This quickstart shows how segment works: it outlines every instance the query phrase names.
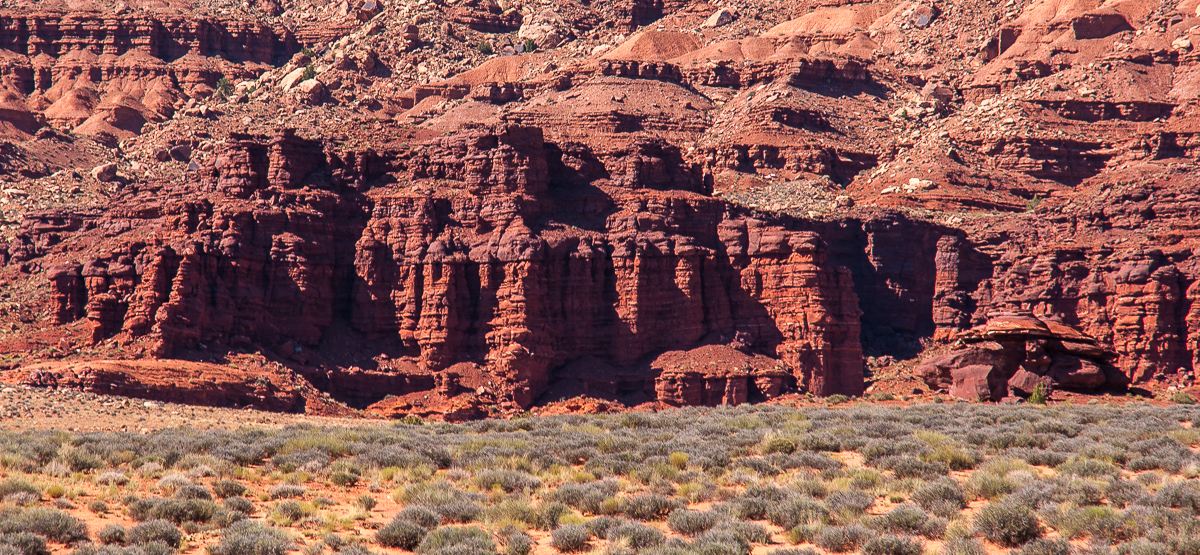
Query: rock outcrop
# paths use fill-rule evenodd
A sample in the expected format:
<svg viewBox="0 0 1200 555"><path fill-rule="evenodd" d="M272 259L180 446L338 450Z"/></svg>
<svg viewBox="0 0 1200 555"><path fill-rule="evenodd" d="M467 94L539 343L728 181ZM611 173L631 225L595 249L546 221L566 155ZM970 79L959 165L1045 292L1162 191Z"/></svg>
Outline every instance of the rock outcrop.
<svg viewBox="0 0 1200 555"><path fill-rule="evenodd" d="M259 345L306 363L295 354L326 349L331 331L342 326L411 365L393 370L431 376L463 362L478 361L494 395L519 407L529 406L548 388L554 369L581 357L599 358L616 367L630 367L673 347L737 340L745 349L772 357L772 371L692 378L685 372L660 370L658 397L667 402L736 403L797 389L821 395L862 393L863 383L858 299L850 270L831 264L821 233L801 230L802 222L756 216L720 201L687 192L617 187L574 198L553 198L547 148L537 127L482 127L429 141L417 148L379 153L334 153L327 146L286 131L270 139L244 137L230 142L198 173L199 182L166 194L132 189L103 216L63 215L77 233L51 226L58 239L46 241L41 220L29 220L14 249L15 260L32 260L57 250L49 244L85 245L114 228L135 230L104 250L50 271L55 318L64 323L84 317L94 344L111 340L139 346L157 358L212 345ZM402 171L408 178L398 185L368 186L382 170ZM358 403L410 391L366 386ZM710 394L713 378L725 382L730 394ZM386 372L375 373L380 385L396 380ZM581 210L597 216L579 221Z"/></svg>
<svg viewBox="0 0 1200 555"><path fill-rule="evenodd" d="M999 314L991 317L985 324L958 334L954 339L964 347L923 361L915 371L930 388L946 390L953 396L969 400L1001 400L1012 395L1029 396L1040 386L1047 394L1054 389L1092 390L1104 387L1117 389L1129 385L1129 379L1111 364L1117 354L1097 344L1097 340L1058 320L1018 314Z"/></svg>

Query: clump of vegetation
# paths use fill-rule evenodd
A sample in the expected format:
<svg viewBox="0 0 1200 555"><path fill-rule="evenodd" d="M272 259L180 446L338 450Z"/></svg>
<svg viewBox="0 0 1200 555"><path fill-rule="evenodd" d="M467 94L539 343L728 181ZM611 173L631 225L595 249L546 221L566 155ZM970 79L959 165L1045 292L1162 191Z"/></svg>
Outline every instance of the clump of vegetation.
<svg viewBox="0 0 1200 555"><path fill-rule="evenodd" d="M410 551L414 550L426 536L427 530L423 527L411 521L397 517L376 532L376 542L385 547L398 548Z"/></svg>
<svg viewBox="0 0 1200 555"><path fill-rule="evenodd" d="M974 522L976 531L989 541L1005 547L1019 547L1042 535L1043 529L1036 516L1028 507L1011 503L992 503L982 508L975 517Z"/></svg>

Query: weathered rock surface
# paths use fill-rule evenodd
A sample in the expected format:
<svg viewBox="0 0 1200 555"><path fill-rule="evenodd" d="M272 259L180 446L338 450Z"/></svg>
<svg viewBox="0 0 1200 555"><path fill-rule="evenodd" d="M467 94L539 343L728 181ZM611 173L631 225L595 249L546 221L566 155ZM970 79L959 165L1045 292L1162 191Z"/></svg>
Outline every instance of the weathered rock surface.
<svg viewBox="0 0 1200 555"><path fill-rule="evenodd" d="M1048 392L1055 388L1087 390L1103 387L1122 388L1130 383L1130 379L1110 363L1118 355L1098 345L1095 339L1057 320L1040 318L1027 314L998 314L991 317L986 323L956 335L959 344L966 344L963 348L923 361L915 371L931 389L947 389L952 396L969 400L987 400L998 401L1013 394L1028 396L1041 384Z"/></svg>
<svg viewBox="0 0 1200 555"><path fill-rule="evenodd" d="M682 0L581 3L467 0L448 4L191 0L189 14L158 1L0 2L0 278L0 352L26 363L103 357L218 359L231 353L272 359L323 392L377 415L418 414L470 418L583 395L620 405L749 403L792 391L860 393L866 378L906 393L921 381L964 398L996 400L1042 387L1094 391L1133 385L1151 389L1193 383L1200 354L1200 236L1197 223L1200 147L1200 23L1194 3L950 2L699 3ZM926 357L918 376L894 361Z"/></svg>

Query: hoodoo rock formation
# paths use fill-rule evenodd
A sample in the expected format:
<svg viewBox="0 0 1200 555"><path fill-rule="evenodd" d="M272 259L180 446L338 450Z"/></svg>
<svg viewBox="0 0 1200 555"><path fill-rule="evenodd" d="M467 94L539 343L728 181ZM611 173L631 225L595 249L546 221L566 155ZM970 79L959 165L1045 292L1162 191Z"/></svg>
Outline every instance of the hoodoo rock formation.
<svg viewBox="0 0 1200 555"><path fill-rule="evenodd" d="M711 405L763 401L798 393L858 395L872 389L944 391L961 398L996 401L1043 390L1098 391L1192 386L1200 354L1200 0L984 0L851 2L484 0L412 3L294 0L74 0L0 1L0 381L284 410L477 418L584 396L573 404ZM166 365L174 359L199 376L184 385Z"/></svg>

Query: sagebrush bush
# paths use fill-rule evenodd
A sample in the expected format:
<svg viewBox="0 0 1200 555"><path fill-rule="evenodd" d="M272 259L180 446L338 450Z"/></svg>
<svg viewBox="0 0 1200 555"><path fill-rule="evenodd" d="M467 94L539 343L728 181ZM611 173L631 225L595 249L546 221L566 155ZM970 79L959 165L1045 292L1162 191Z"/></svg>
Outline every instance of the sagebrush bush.
<svg viewBox="0 0 1200 555"><path fill-rule="evenodd" d="M397 517L381 528L376 533L376 542L385 547L398 548L410 551L415 550L427 534L427 529L411 521Z"/></svg>
<svg viewBox="0 0 1200 555"><path fill-rule="evenodd" d="M254 504L249 500L242 497L228 497L223 502L226 509L246 515L254 514Z"/></svg>
<svg viewBox="0 0 1200 555"><path fill-rule="evenodd" d="M974 538L956 538L947 540L938 551L937 555L986 555L986 550L982 542Z"/></svg>
<svg viewBox="0 0 1200 555"><path fill-rule="evenodd" d="M532 538L526 534L519 532L515 532L507 536L506 542L504 550L504 555L529 555L533 550L534 543Z"/></svg>
<svg viewBox="0 0 1200 555"><path fill-rule="evenodd" d="M507 492L534 490L542 486L542 481L536 477L516 470L497 470L487 469L476 474L474 480L475 484L482 489L487 490L498 487Z"/></svg>
<svg viewBox="0 0 1200 555"><path fill-rule="evenodd" d="M650 493L643 493L624 498L621 503L621 512L631 518L638 520L659 520L665 518L671 511L681 507L682 503L678 500L663 495Z"/></svg>
<svg viewBox="0 0 1200 555"><path fill-rule="evenodd" d="M607 529L606 538L610 543L614 542L628 547L637 550L653 547L660 545L665 541L665 535L659 530L639 522L625 521Z"/></svg>
<svg viewBox="0 0 1200 555"><path fill-rule="evenodd" d="M551 546L557 550L564 553L572 553L585 550L589 547L590 533L587 528L581 525L573 524L568 524L559 527L552 532L551 537Z"/></svg>
<svg viewBox="0 0 1200 555"><path fill-rule="evenodd" d="M694 536L707 531L717 525L725 517L716 511L696 511L685 509L678 509L671 512L667 520L667 525L670 530L686 536Z"/></svg>
<svg viewBox="0 0 1200 555"><path fill-rule="evenodd" d="M823 521L828 517L829 511L825 505L813 498L806 496L795 496L773 503L768 507L766 517L772 524L789 530L800 524Z"/></svg>
<svg viewBox="0 0 1200 555"><path fill-rule="evenodd" d="M11 512L0 512L0 533L8 534L12 533L25 532L33 533L59 543L69 544L88 539L88 532L86 524L78 519L60 510L41 507L35 507Z"/></svg>
<svg viewBox="0 0 1200 555"><path fill-rule="evenodd" d="M404 507L395 517L396 520L405 520L416 524L428 530L435 528L441 523L442 519L441 515L429 508L417 505Z"/></svg>
<svg viewBox="0 0 1200 555"><path fill-rule="evenodd" d="M246 487L237 481L231 480L218 480L213 485L213 493L219 498L223 499L242 496L246 491Z"/></svg>
<svg viewBox="0 0 1200 555"><path fill-rule="evenodd" d="M861 551L863 555L923 555L924 551L924 545L920 540L902 536L886 535L873 538L864 543Z"/></svg>
<svg viewBox="0 0 1200 555"><path fill-rule="evenodd" d="M307 489L303 486L288 484L283 484L272 487L268 491L269 498L273 500L291 498L301 498L307 493Z"/></svg>
<svg viewBox="0 0 1200 555"><path fill-rule="evenodd" d="M143 522L128 530L128 544L143 545L158 541L165 543L173 548L178 548L183 538L183 532L170 521L160 519Z"/></svg>
<svg viewBox="0 0 1200 555"><path fill-rule="evenodd" d="M1019 547L1032 540L1041 536L1042 532L1042 527L1037 517L1028 507L1011 503L992 503L981 508L974 518L974 524L976 531L989 541L1005 547Z"/></svg>
<svg viewBox="0 0 1200 555"><path fill-rule="evenodd" d="M272 528L253 521L241 521L230 526L223 531L219 542L209 548L209 555L283 555L295 547L290 535L286 531L276 528Z"/></svg>
<svg viewBox="0 0 1200 555"><path fill-rule="evenodd" d="M127 484L129 480L125 473L117 471L106 471L97 476L96 481L98 484L105 485L118 485L118 486Z"/></svg>
<svg viewBox="0 0 1200 555"><path fill-rule="evenodd" d="M845 526L831 526L820 531L812 542L826 551L833 553L843 553L856 550L863 545L870 539L878 535L877 533L863 526L856 524Z"/></svg>
<svg viewBox="0 0 1200 555"><path fill-rule="evenodd" d="M127 542L128 536L128 530L123 526L119 524L110 524L101 529L97 534L97 539L104 544L123 544Z"/></svg>
<svg viewBox="0 0 1200 555"><path fill-rule="evenodd" d="M426 535L415 551L418 555L433 555L481 552L495 552L495 545L490 534L481 528L474 526L449 526L439 528Z"/></svg>
<svg viewBox="0 0 1200 555"><path fill-rule="evenodd" d="M11 533L0 534L0 546L8 546L13 548L18 551L21 555L50 555L45 538L29 532L13 532Z"/></svg>
<svg viewBox="0 0 1200 555"><path fill-rule="evenodd" d="M1020 549L1020 555L1070 555L1073 551L1070 543L1066 540L1062 538L1048 539L1050 538L1040 538L1029 542Z"/></svg>

